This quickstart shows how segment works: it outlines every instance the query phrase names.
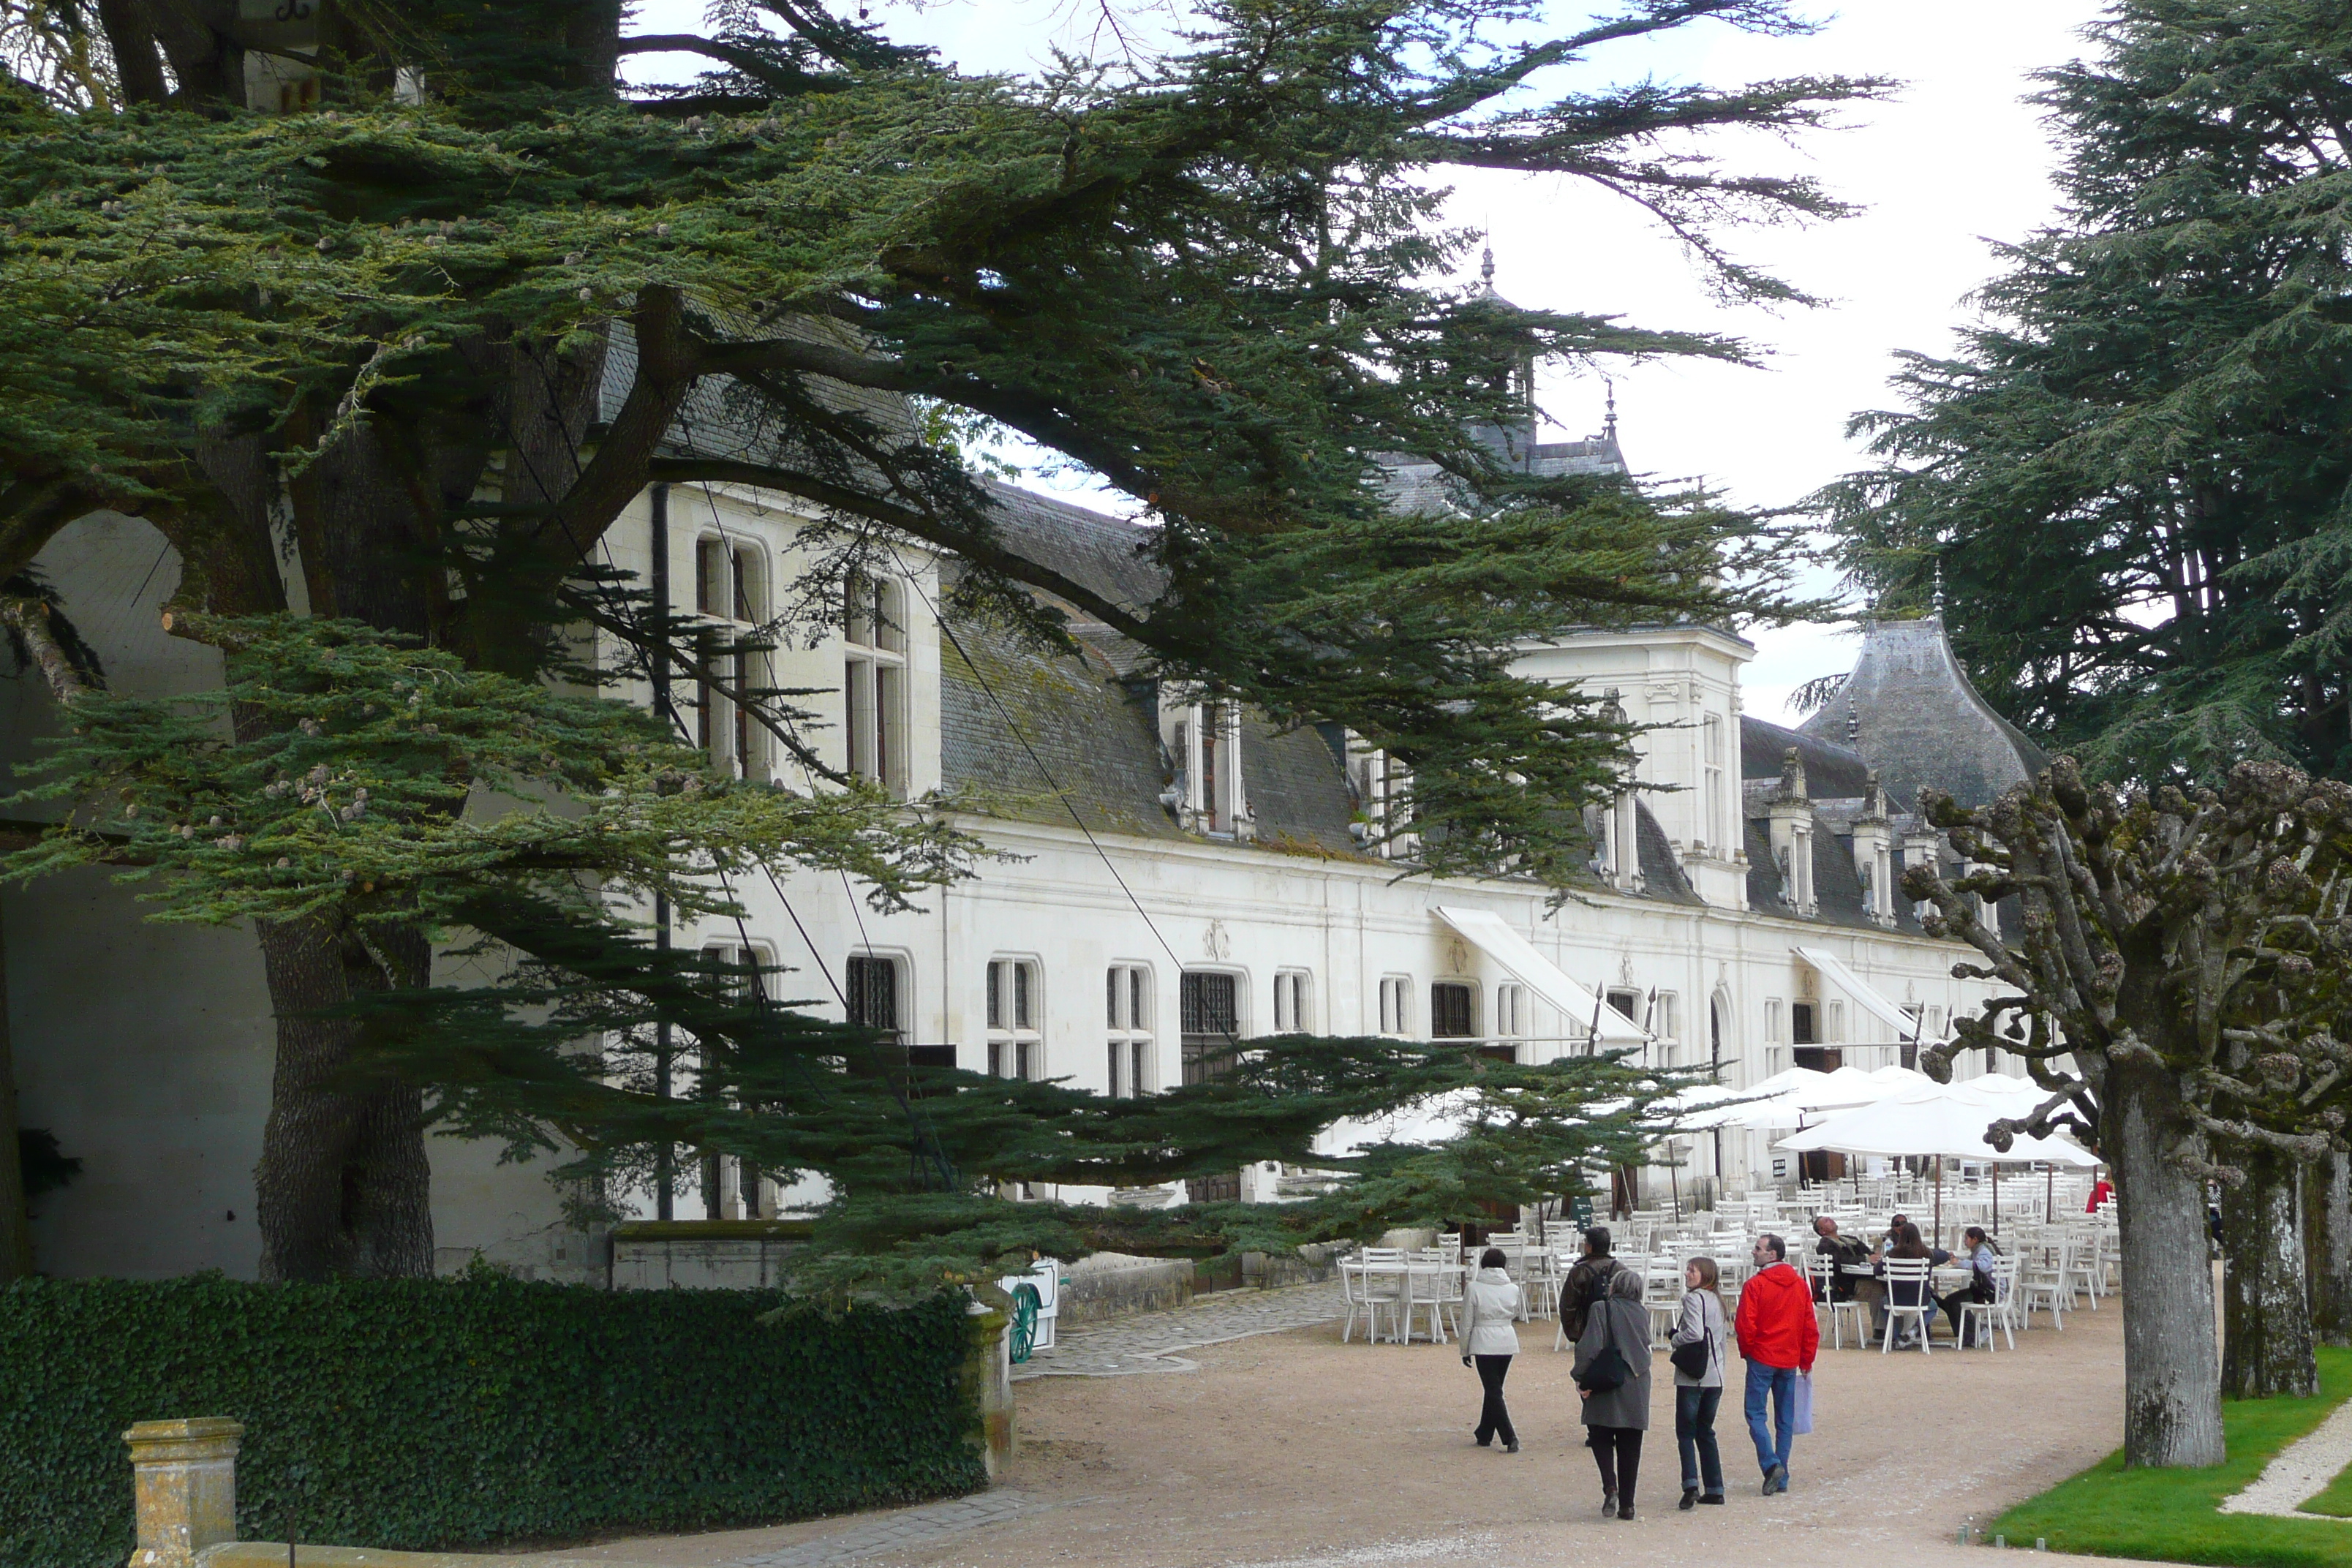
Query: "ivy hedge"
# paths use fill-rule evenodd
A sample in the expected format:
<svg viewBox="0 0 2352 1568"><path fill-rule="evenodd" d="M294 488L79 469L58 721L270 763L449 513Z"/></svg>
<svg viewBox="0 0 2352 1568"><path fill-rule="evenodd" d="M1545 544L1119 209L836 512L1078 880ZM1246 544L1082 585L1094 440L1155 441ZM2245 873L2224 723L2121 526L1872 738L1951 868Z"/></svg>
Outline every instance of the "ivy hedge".
<svg viewBox="0 0 2352 1568"><path fill-rule="evenodd" d="M966 1492L985 1485L973 1401L963 1377L971 1329L961 1300L828 1313L769 1291L616 1291L493 1279L259 1285L205 1276L161 1282L31 1280L0 1288L0 1563L11 1568L120 1568L133 1546L130 1468L121 1434L137 1420L226 1415L245 1424L237 1481L240 1538L403 1549L461 1549L507 1541L569 1539L617 1529L676 1531L744 1526Z"/></svg>

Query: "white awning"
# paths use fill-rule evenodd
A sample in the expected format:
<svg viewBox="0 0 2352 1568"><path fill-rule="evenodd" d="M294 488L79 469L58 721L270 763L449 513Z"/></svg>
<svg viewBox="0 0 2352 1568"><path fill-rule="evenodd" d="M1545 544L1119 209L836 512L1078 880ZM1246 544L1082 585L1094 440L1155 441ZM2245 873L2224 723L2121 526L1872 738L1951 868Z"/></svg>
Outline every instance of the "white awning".
<svg viewBox="0 0 2352 1568"><path fill-rule="evenodd" d="M1591 1026L1597 1016L1599 1042L1605 1046L1642 1046L1649 1037L1642 1026L1605 1003L1540 954L1536 948L1498 916L1487 911L1436 905L1435 913L1454 931L1496 962L1519 983L1579 1026Z"/></svg>
<svg viewBox="0 0 2352 1568"><path fill-rule="evenodd" d="M1868 1013L1895 1031L1886 1043L1901 1043L1911 1038L1924 1026L1922 1022L1906 1012L1853 973L1843 961L1821 949L1800 946L1795 950L1800 957L1850 996L1862 1010Z"/></svg>

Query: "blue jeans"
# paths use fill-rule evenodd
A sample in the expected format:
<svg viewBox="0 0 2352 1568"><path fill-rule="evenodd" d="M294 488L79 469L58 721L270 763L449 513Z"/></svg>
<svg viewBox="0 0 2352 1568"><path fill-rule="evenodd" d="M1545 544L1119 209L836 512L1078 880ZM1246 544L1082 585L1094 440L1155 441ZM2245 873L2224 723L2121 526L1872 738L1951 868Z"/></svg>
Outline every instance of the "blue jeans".
<svg viewBox="0 0 2352 1568"><path fill-rule="evenodd" d="M1750 1360L1746 1364L1745 1413L1762 1472L1769 1473L1776 1466L1787 1468L1793 1442L1794 1396L1797 1373L1794 1368L1776 1368ZM1766 1423L1766 1401L1768 1391L1773 1398L1775 1421L1770 1427Z"/></svg>
<svg viewBox="0 0 2352 1568"><path fill-rule="evenodd" d="M1675 1393L1675 1426L1684 1489L1700 1490L1704 1480L1704 1495L1718 1498L1724 1494L1724 1481L1714 1425L1723 1391L1721 1387L1676 1386Z"/></svg>

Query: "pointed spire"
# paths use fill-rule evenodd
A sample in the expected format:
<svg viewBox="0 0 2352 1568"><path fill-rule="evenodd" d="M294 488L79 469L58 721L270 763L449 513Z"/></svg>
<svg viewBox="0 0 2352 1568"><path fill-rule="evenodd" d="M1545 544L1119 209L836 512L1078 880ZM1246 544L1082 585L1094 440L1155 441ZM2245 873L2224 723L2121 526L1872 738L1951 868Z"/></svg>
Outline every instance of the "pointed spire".
<svg viewBox="0 0 2352 1568"><path fill-rule="evenodd" d="M1934 573L1934 584L1932 604L1934 611L1940 616L1945 606L1942 562L1939 555L1936 560Z"/></svg>
<svg viewBox="0 0 2352 1568"><path fill-rule="evenodd" d="M1847 721L1847 743L1850 748L1858 748L1860 734L1858 711L1853 698L1849 697L1847 704L1848 709Z"/></svg>
<svg viewBox="0 0 2352 1568"><path fill-rule="evenodd" d="M1481 274L1486 290L1491 293L1493 289L1496 268L1490 236L1489 240L1483 250Z"/></svg>
<svg viewBox="0 0 2352 1568"><path fill-rule="evenodd" d="M1616 444L1618 437L1617 417L1612 379L1604 375L1604 386L1606 395L1603 439L1612 446Z"/></svg>

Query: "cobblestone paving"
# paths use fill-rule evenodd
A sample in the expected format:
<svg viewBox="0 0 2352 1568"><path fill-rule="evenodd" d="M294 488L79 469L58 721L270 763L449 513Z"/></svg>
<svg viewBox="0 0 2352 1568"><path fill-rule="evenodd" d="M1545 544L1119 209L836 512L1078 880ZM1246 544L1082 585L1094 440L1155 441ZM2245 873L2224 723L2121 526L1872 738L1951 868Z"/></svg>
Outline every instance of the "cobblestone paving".
<svg viewBox="0 0 2352 1568"><path fill-rule="evenodd" d="M1175 1352L1256 1335L1280 1332L1340 1320L1347 1310L1339 1283L1333 1281L1267 1290L1247 1289L1215 1293L1175 1311L1143 1315L1062 1333L1058 1345L1012 1369L1014 1381L1044 1376L1112 1376L1197 1370L1197 1364Z"/></svg>
<svg viewBox="0 0 2352 1568"><path fill-rule="evenodd" d="M998 1489L962 1499L899 1510L875 1516L847 1530L786 1549L736 1560L729 1568L816 1568L904 1551L989 1525L1057 1507L1055 1502L1008 1489Z"/></svg>

